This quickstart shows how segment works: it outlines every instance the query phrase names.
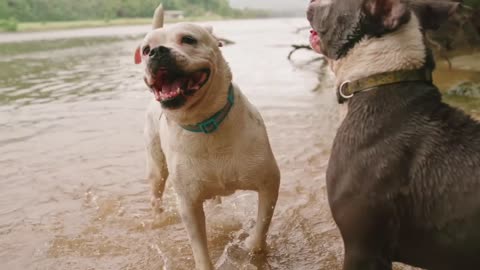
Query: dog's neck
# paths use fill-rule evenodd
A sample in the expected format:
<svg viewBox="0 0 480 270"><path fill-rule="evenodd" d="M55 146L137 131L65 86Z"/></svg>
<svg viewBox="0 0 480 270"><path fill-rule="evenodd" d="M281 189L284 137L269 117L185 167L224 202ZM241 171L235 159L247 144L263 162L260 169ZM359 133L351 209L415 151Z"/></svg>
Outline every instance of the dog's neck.
<svg viewBox="0 0 480 270"><path fill-rule="evenodd" d="M203 95L194 100L191 104L187 104L186 108L182 108L175 110L165 110L164 112L167 118L181 125L193 125L201 122L211 117L225 106L227 102L228 92L230 85L232 82L232 75L229 66L223 58L217 62L216 69L211 75L208 85L203 86L208 89L201 89L204 91Z"/></svg>
<svg viewBox="0 0 480 270"><path fill-rule="evenodd" d="M353 81L381 73L402 70L409 70L422 68L425 64L426 60L426 49L423 38L418 19L412 14L410 21L394 32L383 36L379 38L364 38L350 50L346 56L338 60L329 62L336 77L336 83L337 89L344 81Z"/></svg>

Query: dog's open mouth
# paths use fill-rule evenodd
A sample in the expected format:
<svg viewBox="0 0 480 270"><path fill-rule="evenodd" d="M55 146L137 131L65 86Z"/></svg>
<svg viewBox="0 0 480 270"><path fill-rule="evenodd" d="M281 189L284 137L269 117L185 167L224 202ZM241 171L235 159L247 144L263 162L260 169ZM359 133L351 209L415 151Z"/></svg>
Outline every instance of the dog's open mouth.
<svg viewBox="0 0 480 270"><path fill-rule="evenodd" d="M312 29L310 32L310 43L313 50L318 53L322 54L322 52L320 42L320 38L318 34L315 30Z"/></svg>
<svg viewBox="0 0 480 270"><path fill-rule="evenodd" d="M210 70L206 69L190 73L181 72L164 69L160 69L154 77L153 75L154 82L150 86L154 94L157 101L162 102L171 100L175 99L180 96L191 95L196 91L202 88L208 80L210 75Z"/></svg>

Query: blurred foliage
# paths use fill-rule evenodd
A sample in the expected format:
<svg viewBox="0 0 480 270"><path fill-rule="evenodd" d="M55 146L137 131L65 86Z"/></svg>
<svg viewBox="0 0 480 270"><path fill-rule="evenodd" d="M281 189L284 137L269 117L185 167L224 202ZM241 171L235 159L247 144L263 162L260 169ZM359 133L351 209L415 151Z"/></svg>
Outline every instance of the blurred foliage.
<svg viewBox="0 0 480 270"><path fill-rule="evenodd" d="M480 7L480 0L464 0L464 2L463 0L464 4L474 7Z"/></svg>
<svg viewBox="0 0 480 270"><path fill-rule="evenodd" d="M152 16L154 10L162 1L166 10L183 10L187 16L201 16L210 14L214 14L229 17L256 16L262 16L267 15L262 12L247 10L235 10L230 7L228 0L119 0L0 0L0 27L5 29L8 28L13 28L15 20L22 22L72 21L73 20L86 20L101 19L106 21L119 18L129 18L148 17Z"/></svg>
<svg viewBox="0 0 480 270"><path fill-rule="evenodd" d="M14 32L17 31L18 25L18 23L16 19L14 18L10 18L7 20L0 20L0 29L6 31Z"/></svg>

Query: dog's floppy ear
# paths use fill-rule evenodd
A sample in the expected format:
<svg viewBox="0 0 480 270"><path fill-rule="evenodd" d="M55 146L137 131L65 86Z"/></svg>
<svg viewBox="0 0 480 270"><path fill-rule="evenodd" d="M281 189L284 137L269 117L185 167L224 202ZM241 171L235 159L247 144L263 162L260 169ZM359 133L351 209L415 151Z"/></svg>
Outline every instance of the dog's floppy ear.
<svg viewBox="0 0 480 270"><path fill-rule="evenodd" d="M410 13L408 9L406 4L401 0L365 0L363 8L365 13L370 19L374 23L375 27L380 27L377 32L379 33L391 31L396 30L398 27L407 22L410 17Z"/></svg>
<svg viewBox="0 0 480 270"><path fill-rule="evenodd" d="M222 41L213 33L213 27L208 25L209 26L204 26L204 27L207 31L208 32L218 41L218 47L223 47L224 45Z"/></svg>
<svg viewBox="0 0 480 270"><path fill-rule="evenodd" d="M141 50L139 45L136 49L134 57L135 64L140 64L142 61Z"/></svg>
<svg viewBox="0 0 480 270"><path fill-rule="evenodd" d="M440 27L442 23L446 22L462 5L458 2L449 1L429 0L410 0L409 4L411 8L415 13L419 19L422 27L425 30L436 30Z"/></svg>
<svg viewBox="0 0 480 270"><path fill-rule="evenodd" d="M158 29L163 27L164 23L164 11L163 6L161 3L156 9L154 13L153 21L152 26L153 29Z"/></svg>

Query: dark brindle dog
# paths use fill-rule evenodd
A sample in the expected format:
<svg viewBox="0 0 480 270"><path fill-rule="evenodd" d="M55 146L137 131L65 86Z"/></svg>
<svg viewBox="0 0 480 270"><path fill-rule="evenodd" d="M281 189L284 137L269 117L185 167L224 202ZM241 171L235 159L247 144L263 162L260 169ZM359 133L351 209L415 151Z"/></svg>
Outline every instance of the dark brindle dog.
<svg viewBox="0 0 480 270"><path fill-rule="evenodd" d="M392 260L430 269L447 269L451 270L480 269L480 124L462 112L443 103L440 92L431 82L431 72L434 67L433 58L424 43L424 31L436 28L460 7L458 3L436 0L413 0L406 2L398 0L313 0L308 10L308 18L313 28L311 37L312 49L326 56L336 77L339 101L348 103L348 112L336 136L327 173L328 196L334 218L341 232L345 247L344 270L392 269Z"/></svg>

